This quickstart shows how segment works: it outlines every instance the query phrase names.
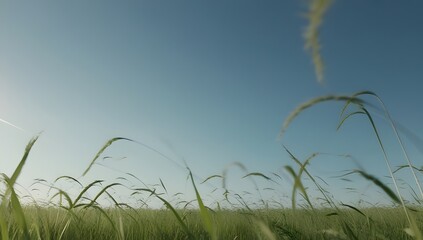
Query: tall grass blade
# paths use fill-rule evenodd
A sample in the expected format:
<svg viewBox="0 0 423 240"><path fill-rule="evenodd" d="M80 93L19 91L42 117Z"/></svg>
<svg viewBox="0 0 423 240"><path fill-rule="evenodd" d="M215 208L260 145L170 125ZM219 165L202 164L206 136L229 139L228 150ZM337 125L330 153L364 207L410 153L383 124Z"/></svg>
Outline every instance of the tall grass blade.
<svg viewBox="0 0 423 240"><path fill-rule="evenodd" d="M30 236L28 228L26 219L21 205L19 201L18 197L15 192L14 188L11 187L11 204L13 211L15 217L23 232L24 236L23 238L26 240L30 240Z"/></svg>
<svg viewBox="0 0 423 240"><path fill-rule="evenodd" d="M304 172L305 172L310 179L315 185L322 194L328 204L336 209L337 209L337 207L333 200L327 195L327 191L317 182L307 169L306 167L312 159L318 155L318 153L314 153L309 156L304 163L304 164L299 161L293 154L292 152L288 150L285 146L283 146L286 152L290 155L291 159L295 161L300 167L300 178L303 171Z"/></svg>
<svg viewBox="0 0 423 240"><path fill-rule="evenodd" d="M366 179L372 182L377 186L383 190L395 203L401 204L402 202L398 196L388 187L375 177L361 170L355 170L354 172L358 173Z"/></svg>
<svg viewBox="0 0 423 240"><path fill-rule="evenodd" d="M68 209L72 208L73 204L73 202L70 196L64 191L60 189L53 187L59 191L51 197L50 200L51 201L57 196L61 197L60 198L59 203L60 206L64 206L62 204L62 197L63 195L68 203L68 208L64 208L67 209Z"/></svg>
<svg viewBox="0 0 423 240"><path fill-rule="evenodd" d="M400 191L395 177L394 177L392 168L387 156L387 154L377 129L372 117L366 108L362 107L362 111L365 112L365 113L369 120L373 129L380 147L384 157L386 165L387 165L389 173L395 187L396 191L398 195L396 198L397 201L398 199L403 208L408 221L411 225L411 220L407 209L406 208L404 201L400 193ZM381 183L380 181L376 179L377 181L373 182L380 187L387 193L388 193L386 189L381 186L386 186L382 184L381 185L377 183ZM395 200L391 195L389 194L391 198ZM368 179L373 181L372 178Z"/></svg>
<svg viewBox="0 0 423 240"><path fill-rule="evenodd" d="M270 230L269 226L262 221L257 219L258 220L255 220L256 225L257 225L261 232L266 238L266 239L271 240L277 240L277 238L275 234Z"/></svg>
<svg viewBox="0 0 423 240"><path fill-rule="evenodd" d="M213 220L208 210L205 206L199 193L194 181L191 171L189 169L189 174L193 187L195 191L196 196L200 211L200 214L204 225L211 238L211 239L215 240L219 239L217 237L217 232L216 232L214 227Z"/></svg>
<svg viewBox="0 0 423 240"><path fill-rule="evenodd" d="M69 226L71 222L71 218L70 220L69 218L62 230L59 236L58 240L61 240L64 235L65 232Z"/></svg>
<svg viewBox="0 0 423 240"><path fill-rule="evenodd" d="M7 211L6 209L8 201L8 197L10 196L11 206L12 206L13 214L17 220L24 234L24 239L29 239L29 233L24 214L18 198L15 192L14 187L15 183L21 172L25 164L31 150L31 149L39 137L37 136L30 140L25 149L24 154L21 160L9 179L5 174L2 174L7 184L7 187L2 199L0 207L0 213L2 214L0 217L0 224L2 235L2 239L9 239L7 221L4 217Z"/></svg>
<svg viewBox="0 0 423 240"><path fill-rule="evenodd" d="M294 179L294 184L292 192L292 205L295 210L296 206L296 203L295 198L297 189L299 189L302 194L304 198L312 209L313 209L313 206L304 187L300 178L295 172L291 166L285 166L285 168L291 175Z"/></svg>
<svg viewBox="0 0 423 240"><path fill-rule="evenodd" d="M85 187L79 194L75 199L70 207L71 208L75 207L75 206L83 196L85 192L86 192L92 187L97 184L104 182L103 180L98 180L94 181Z"/></svg>
<svg viewBox="0 0 423 240"><path fill-rule="evenodd" d="M360 93L357 93L357 97L359 95L370 95L376 98L380 103L382 107L386 117L391 126L393 130L397 140L400 146L405 159L407 163L410 168L410 170L418 188L422 198L423 200L423 191L420 183L412 166L413 166L404 145L402 140L399 134L396 126L395 123L389 113L386 106L380 97L375 93L371 91L364 91Z"/></svg>
<svg viewBox="0 0 423 240"><path fill-rule="evenodd" d="M85 171L84 170L83 176L85 176L91 168L95 162L106 149L113 143L117 141L124 140L134 142L133 140L127 138L119 137L115 137L106 142L102 148L100 149L91 162Z"/></svg>
<svg viewBox="0 0 423 240"><path fill-rule="evenodd" d="M291 112L284 122L280 132L279 137L282 138L286 130L294 119L301 113L305 110L319 103L330 101L350 101L356 103L360 103L364 102L360 99L348 96L326 95L328 96L323 96L315 98L312 99L300 105Z"/></svg>
<svg viewBox="0 0 423 240"><path fill-rule="evenodd" d="M23 156L20 162L16 168L14 172L10 178L9 182L9 186L13 188L14 185L23 168L24 165L31 150L31 149L37 140L39 136L35 136L37 137L32 138L25 148L25 151Z"/></svg>
<svg viewBox="0 0 423 240"><path fill-rule="evenodd" d="M93 205L101 195L105 192L106 192L106 190L114 186L122 186L122 184L118 183L113 183L111 184L110 184L103 188L94 198L90 203L89 205Z"/></svg>
<svg viewBox="0 0 423 240"><path fill-rule="evenodd" d="M120 213L121 212L117 212L119 213L119 219L118 217L119 223L119 234L120 232L119 236L121 240L124 240L125 238L125 233L123 224L122 217Z"/></svg>

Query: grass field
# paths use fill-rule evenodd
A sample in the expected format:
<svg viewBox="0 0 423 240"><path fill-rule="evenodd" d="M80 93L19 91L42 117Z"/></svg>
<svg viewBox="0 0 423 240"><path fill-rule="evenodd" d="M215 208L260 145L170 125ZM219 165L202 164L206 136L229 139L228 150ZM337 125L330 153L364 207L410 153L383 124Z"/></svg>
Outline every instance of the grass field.
<svg viewBox="0 0 423 240"><path fill-rule="evenodd" d="M403 229L406 227L406 219L400 209L390 208L371 208L369 209L362 209L362 213L349 209L340 209L336 211L332 209L308 210L297 210L281 209L248 211L242 210L237 211L225 210L212 212L213 223L216 228L216 239L223 239L374 239L411 239ZM192 210L178 210L189 230L188 232L182 228L171 211L165 210L138 210L123 208L115 208L98 210L94 209L78 209L71 214L66 210L55 208L24 207L26 215L30 239L191 239L210 239L209 235L202 225L202 220L198 211ZM9 237L15 239L22 239L22 232L15 220L10 219L9 232Z"/></svg>
<svg viewBox="0 0 423 240"><path fill-rule="evenodd" d="M348 96L327 96L316 98L299 106L285 121L281 134L302 111L319 103L329 101L341 101L345 103L341 116L340 127L350 116L361 115L367 117L373 129L385 158L385 162L393 183L394 189L362 169L354 169L344 175L356 174L380 190L392 204L388 206L366 206L345 204L335 199L331 195L308 170L307 166L315 155L301 161L286 149L294 164L285 166L286 171L293 181L291 200L292 206L278 208L262 199L260 204L252 205L243 199L242 195L235 193L230 194L237 196L238 205L228 200L229 191L225 192L222 202L215 202L213 209L205 205L192 172L187 168L189 182L195 194L195 199L187 202L174 202L163 191L167 191L162 181L155 187L144 186L138 187L122 186L130 189L132 197L143 194L161 203L163 207L153 209L146 204L141 207L118 201L111 190L124 184L118 182L101 185L101 179L84 186L76 179L70 176L61 176L55 181L66 180L80 185L80 193L72 194L44 180L37 180L37 184L49 186L50 198L42 201L36 200L22 200L32 197L19 191L16 182L38 137L31 140L25 150L24 155L11 176L2 174L2 186L0 212L0 229L2 239L422 239L420 230L423 220L420 195L421 189L418 177L420 170L413 165L404 150L405 165L400 168L408 168L414 177L418 190L412 190L413 201L409 201L402 196L398 188L398 182L377 129L367 106L374 107L366 102L362 97L372 97L378 100L383 108L378 110L385 114L386 120L392 124L392 129L396 133L396 128L382 102L375 93L365 91ZM87 168L84 174L91 170L92 165L113 142L130 139L115 138L108 141L99 151ZM258 177L272 181L270 177L258 172L246 174L246 177ZM107 206L100 204L99 200L106 197L112 203ZM310 187L317 189L318 196L308 196ZM204 181L216 178L226 179L225 174L211 176ZM403 148L401 138L397 134L399 145ZM304 179L312 186L306 186ZM101 186L95 192L92 188ZM314 202L318 197L320 204Z"/></svg>

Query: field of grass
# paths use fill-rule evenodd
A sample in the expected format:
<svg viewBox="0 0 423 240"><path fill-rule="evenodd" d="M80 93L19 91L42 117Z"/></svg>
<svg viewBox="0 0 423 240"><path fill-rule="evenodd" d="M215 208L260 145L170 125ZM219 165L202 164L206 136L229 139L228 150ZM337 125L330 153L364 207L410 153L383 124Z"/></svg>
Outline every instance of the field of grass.
<svg viewBox="0 0 423 240"><path fill-rule="evenodd" d="M305 159L299 159L286 147L286 153L292 160L292 164L284 166L285 174L293 181L289 189L289 205L283 204L276 200L263 198L258 190L258 202L252 202L243 198L243 193L232 192L225 188L226 172L221 175L213 175L200 182L194 177L192 172L187 167L187 179L195 195L192 200L181 200L167 194L167 190L162 180L154 186L146 185L134 175L128 176L140 181L138 186L128 186L120 182L105 183L101 180L95 180L85 185L72 176L58 176L54 182L48 182L42 179L35 180L34 185L40 185L48 189L48 199L33 199L30 190L20 188L18 180L32 149L36 147L38 136L34 137L28 144L15 170L10 176L0 172L0 240L25 239L50 240L97 239L101 240L114 239L226 239L230 240L253 239L412 239L423 240L423 192L420 182L420 175L423 170L412 163L405 149L395 122L391 118L382 100L373 92L366 91L348 95L332 95L315 98L298 106L286 119L280 133L281 139L293 120L305 110L323 102L333 101L344 103L340 116L338 129L351 118L364 117L370 125L384 158L383 162L388 178L386 182L361 169L352 169L341 176L340 179L354 175L366 181L381 193L388 204L359 204L345 203L334 198L331 192L327 190L323 179L311 173L308 169L308 165L317 154L313 154ZM318 81L323 82L324 63L320 54L319 33L323 16L333 1L310 1L307 16L309 24L304 33L305 45L311 56ZM403 165L393 167L376 124L373 120L373 114L381 115L391 128L398 144L402 151ZM197 186L216 178L223 182L221 198L210 204L205 194L199 191ZM87 174L106 149L117 141L134 141L126 138L113 138L106 142L89 164L83 175ZM274 178L282 179L280 175L269 176L259 172L245 172L244 178L259 178L274 182ZM123 201L113 194L116 187L124 188L129 192L127 201ZM77 190L69 191L55 184L60 181L67 181L79 186ZM395 174L401 169L408 172L412 182L401 179ZM159 203L159 207L149 206L148 202L144 202L145 198ZM404 191L400 191L401 183L408 186L409 194L404 195ZM166 157L155 149L149 148L155 152ZM245 169L242 164L237 163L241 169ZM133 204L134 199L142 204ZM269 187L270 191L281 191ZM105 198L109 204L102 203Z"/></svg>
<svg viewBox="0 0 423 240"><path fill-rule="evenodd" d="M195 194L195 199L184 204L176 203L155 187L144 186L138 187L123 186L130 190L133 197L142 193L162 204L162 208L151 208L146 204L141 207L118 201L110 190L123 184L118 182L102 185L101 179L84 186L72 176L62 176L57 179L70 181L81 185L79 193L73 194L43 180L36 182L49 187L51 198L45 201L33 200L24 203L23 199L32 197L17 190L17 180L38 137L31 140L25 150L24 155L11 176L2 174L2 184L0 211L0 223L1 239L193 239L422 239L421 233L423 218L421 206L421 189L418 176L420 169L415 168L404 149L405 164L400 168L408 168L414 177L418 190L412 190L413 201L409 201L400 194L395 174L368 107L383 113L397 135L398 144L403 147L401 139L383 103L376 94L366 91L347 96L327 96L316 98L301 105L288 116L283 126L281 134L302 111L319 103L329 101L341 101L345 103L341 113L340 127L349 118L356 115L364 116L368 119L378 141L394 188L392 189L382 181L361 169L353 169L344 176L353 174L358 175L380 190L392 204L388 206L366 206L345 204L335 199L307 169L308 164L317 155L313 155L304 161L300 161L286 148L287 153L293 161L293 165L284 166L286 171L293 181L290 207L282 207L277 208L261 199L261 203L253 206L245 201L241 195L235 193L239 204L234 204L228 200L229 191L223 194L227 199L215 203L213 208L206 205L191 171L187 169L189 182ZM115 138L108 141L100 150L88 166L84 174L91 170L92 165L113 142L122 140L133 141L125 138ZM363 97L373 97L383 106L379 109L365 101ZM249 173L244 177L258 177L273 181L270 177L258 172ZM309 194L310 187L317 189L319 204ZM99 203L100 198L107 197L112 204L106 206ZM215 178L225 179L225 174L210 176L206 181ZM157 186L168 192L161 181ZM92 194L94 186L101 188ZM305 178L310 186L306 186Z"/></svg>
<svg viewBox="0 0 423 240"><path fill-rule="evenodd" d="M213 223L216 228L216 239L411 239L403 230L406 226L406 220L400 209L390 208L384 209L378 208L364 209L361 213L351 209L340 209L336 211L332 209L306 210L273 209L249 211L241 210L236 211L226 210L212 212ZM49 208L24 207L30 239L211 239L202 224L202 219L199 212L194 210L178 210L189 231L182 228L171 211L165 210L150 210L119 208L101 209L78 209L71 214L63 209ZM10 219L9 232L9 237L13 239L22 239L23 235L18 223L15 223L15 219Z"/></svg>

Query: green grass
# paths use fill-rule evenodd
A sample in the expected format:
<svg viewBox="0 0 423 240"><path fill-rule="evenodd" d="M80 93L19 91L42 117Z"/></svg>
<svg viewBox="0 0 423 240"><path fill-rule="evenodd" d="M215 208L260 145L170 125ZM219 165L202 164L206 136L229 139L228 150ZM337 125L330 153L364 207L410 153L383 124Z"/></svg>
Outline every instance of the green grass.
<svg viewBox="0 0 423 240"><path fill-rule="evenodd" d="M277 178L283 179L278 174L268 175L258 172L250 172L240 163L233 163L223 170L223 175L213 175L200 183L196 183L192 172L187 168L188 179L196 196L190 201L175 202L162 180L154 188L147 185L134 175L122 176L121 180L129 176L140 181L141 187L127 186L119 182L107 183L101 180L95 180L85 186L73 176L60 176L52 183L39 179L35 182L49 187L50 198L42 201L31 200L31 203L23 204L22 198L30 196L21 194L17 189L17 180L38 138L33 138L28 144L21 159L11 177L2 173L2 180L0 212L0 225L1 239L191 239L422 239L421 231L423 220L420 192L411 189L415 204L410 205L400 191L397 183L401 181L395 175L400 169L409 168L415 180L417 188L421 189L417 174L422 172L412 164L398 135L397 139L404 152L405 164L393 170L376 125L368 108L383 112L397 135L396 128L383 103L376 94L366 91L347 96L326 96L313 99L299 106L287 118L283 126L282 134L296 117L307 109L317 104L328 101L342 101L346 104L342 108L339 127L354 116L363 116L367 118L382 152L394 189L390 188L388 184L362 169L353 169L338 178L344 179L354 175L368 182L377 189L392 203L389 207L385 205L364 205L338 202L325 187L324 180L312 174L308 169L310 162L321 154L316 152L303 160L296 157L293 152L285 147L287 155L293 160L292 165L285 166L287 176L292 179L291 197L291 205L285 206L275 200L263 198L256 179L278 184ZM238 193L227 189L228 167L235 166L245 172L242 178L249 179L257 192L258 203L251 203L243 193ZM161 208L151 209L146 202L142 207L134 207L128 202L121 202L109 191L117 187L127 188L131 193L126 197L141 200L140 195L145 195L163 204ZM204 196L196 186L213 179L222 181L222 198L213 202L213 209L205 204ZM88 166L83 175L90 171L94 163L113 142L123 140L138 143L128 138L112 138L100 149ZM56 186L59 181L69 181L80 187L79 193L72 194ZM381 104L381 110L362 99L363 95L376 98ZM111 203L108 207L98 202L106 197ZM310 188L316 188L315 192L311 196ZM266 190L278 192L274 187ZM274 203L278 203L280 207L276 208Z"/></svg>
<svg viewBox="0 0 423 240"><path fill-rule="evenodd" d="M17 181L39 136L32 139L25 148L23 156L11 176L1 173L0 192L0 235L2 240L15 239L102 239L245 239L414 239L423 240L421 231L423 227L423 192L418 176L423 170L415 166L408 155L396 126L382 100L374 92L365 91L349 95L332 95L315 98L300 105L286 118L280 133L281 138L292 122L304 111L318 104L330 101L343 102L338 129L352 117L365 117L369 123L384 157L383 161L393 187L362 169L353 169L339 177L340 181L354 175L366 181L381 193L392 205L366 205L340 202L327 190L324 179L314 175L308 168L311 161L322 153L314 153L304 159L300 159L289 149L284 146L288 157L292 158L292 164L284 166L286 175L292 179L292 185L288 190L274 187L259 189L256 178L278 185L282 177L278 173L266 174L259 172L248 172L246 167L240 163L233 163L224 169L222 174L210 176L200 183L196 182L191 171L187 168L188 179L195 194L195 199L183 201L177 200L168 195L168 190L162 180L155 186L148 186L133 173L120 177L124 179L130 177L139 181L139 186L126 186L120 182L105 183L101 180L96 180L84 186L78 179L71 176L58 176L56 180L50 183L39 178L34 183L49 187L49 198L37 201L21 192ZM308 18L309 24L304 33L306 49L310 52L318 80L322 83L324 66L320 51L319 32L325 14L333 0L311 0L309 4ZM390 126L402 151L404 164L394 169L386 150L378 128L373 119L375 112L383 115ZM243 178L248 179L256 190L257 202L248 201L245 194L227 189L227 180L229 167L237 167L244 172ZM207 194L200 192L199 185L215 179L222 181L222 197L208 206L205 201ZM126 141L138 144L173 162L183 167L157 150L131 139L119 137L109 140L95 155L82 175L86 175L107 148L117 141ZM409 170L417 189L409 187L411 199L406 199L400 190L400 180L395 174L402 169ZM264 189L278 193L286 190L290 193L290 204L285 205L277 200L264 198L262 193ZM80 187L78 193L71 193L60 188L56 183L67 180ZM127 197L128 202L120 202L119 197L113 195L111 190L118 187L127 188L130 192ZM141 196L146 196L161 203L163 207L151 209ZM129 200L142 201L142 206L131 206ZM111 203L107 207L98 202L105 197ZM368 97L376 99L380 107L369 103ZM23 201L29 197L30 201Z"/></svg>
<svg viewBox="0 0 423 240"><path fill-rule="evenodd" d="M353 210L345 208L335 215L333 209L305 210L276 209L270 210L256 210L252 212L224 210L214 212L212 216L216 229L216 238L221 239L268 239L266 235L260 228L259 221L265 224L274 235L276 239L332 239L336 236L340 239L348 239L348 233L345 229L347 225L356 239L409 239L404 229L406 225L406 219L399 208L370 208L361 210L366 217ZM116 208L103 209L115 225L119 225L119 221L123 221L122 233L110 226L109 222L100 212L93 209L87 209L76 212L71 218L66 210L55 208L45 208L25 207L25 211L29 228L30 239L118 239L122 236L127 239L211 239L202 222L200 211L191 210L179 213L185 214L184 220L190 230L191 235L186 233L174 216L172 212L167 210L151 210L139 209L135 211ZM23 235L20 228L12 217L9 227L10 238L21 239ZM420 222L423 218L418 218Z"/></svg>

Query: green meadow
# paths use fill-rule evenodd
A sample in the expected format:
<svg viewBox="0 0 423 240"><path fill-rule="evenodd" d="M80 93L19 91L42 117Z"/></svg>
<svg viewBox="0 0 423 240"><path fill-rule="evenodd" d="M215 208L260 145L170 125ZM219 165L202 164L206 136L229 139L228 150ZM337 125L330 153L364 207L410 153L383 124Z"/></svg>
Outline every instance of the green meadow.
<svg viewBox="0 0 423 240"><path fill-rule="evenodd" d="M208 233L203 224L200 212L193 210L182 210L177 211L183 219L183 224L188 228L187 231L170 210L149 210L120 208L98 209L79 209L70 213L66 209L26 207L24 209L28 226L28 239L213 239L351 239L413 239L403 229L407 227L405 218L401 209L393 208L379 208L363 209L359 211L346 208L336 210L332 209L306 210L271 209L250 211L246 210L233 211L229 210L211 211L211 216L215 230L213 237ZM16 219L11 218L8 229L10 239L25 239L24 235Z"/></svg>
<svg viewBox="0 0 423 240"><path fill-rule="evenodd" d="M37 139L44 136L35 136L23 149L23 157L14 161L18 164L10 176L1 172L0 193L0 235L2 240L17 239L52 240L95 239L101 240L112 239L223 239L227 240L258 239L413 239L423 240L423 192L419 179L423 171L409 157L395 121L391 117L382 99L372 91L363 91L347 95L328 95L312 99L299 105L286 117L279 135L281 143L285 143L284 134L297 117L310 108L328 102L336 102L341 104L338 129L348 122L358 118L366 120L383 157L379 165L385 169L387 178L382 179L358 167L341 174L336 180L345 181L352 176L361 179L378 192L387 203L344 202L335 198L324 179L308 169L310 163L320 153L315 153L304 159L297 158L294 149L285 148L285 154L292 160L289 164L282 166L284 175L258 172L247 172L241 163L235 165L245 172L243 178L251 179L251 184L257 191L252 193L238 192L226 189L227 171L223 169L223 174L213 175L201 180L190 169L186 168L187 184L194 194L192 199L183 199L184 193L169 194L165 182L160 181L153 185L144 185L142 177L135 174L122 175L116 182L106 182L99 178L87 184L82 184L78 176L59 176L52 182L41 179L34 180L34 188L41 186L48 191L46 200L33 197L31 189L24 189L19 184L19 178L27 162L31 160L31 151L37 148ZM310 1L309 25L305 32L306 47L310 52L318 80L323 81L323 63L319 51L318 32L323 16L332 1ZM372 117L376 115L381 116L388 124L397 145L401 150L402 166L393 166L377 124ZM264 186L266 190L279 194L284 190L288 197L288 204L262 196L256 184L257 179L277 184L287 178L290 182L289 189L284 189ZM135 142L131 139L117 137L108 140L97 152L82 175L95 171L94 165L104 156L104 152L116 142ZM209 194L198 187L216 180L222 183L218 190L220 198L213 200L208 199ZM71 189L62 187L59 183L64 181L77 187ZM127 196L121 196L115 192L116 188L125 189ZM409 179L405 180L397 175L400 169L401 173L408 172ZM361 199L360 192L349 191L349 195L356 195L354 199ZM256 202L247 199L247 195L253 195ZM405 185L410 186L405 190L400 188Z"/></svg>
<svg viewBox="0 0 423 240"><path fill-rule="evenodd" d="M422 239L421 229L423 218L421 204L421 189L417 174L422 170L413 165L404 149L405 165L393 169L369 109L382 112L396 134L399 145L403 148L402 141L394 123L380 98L373 92L365 91L348 96L325 96L313 99L300 105L286 118L281 131L281 138L293 120L305 110L317 104L329 101L339 101L344 103L338 128L352 117L359 115L367 119L380 146L393 188L362 169L353 169L342 176L356 175L367 181L378 189L391 204L379 205L346 204L336 200L319 179L307 170L308 165L317 154L312 155L304 160L298 159L289 149L284 148L292 160L292 164L284 166L287 176L291 177L292 182L289 206L275 207L275 200L270 201L262 198L255 204L244 199L245 194L230 192L225 188L226 174L210 176L200 184L187 167L187 180L196 195L191 201L176 201L167 195L167 190L163 181L153 186L145 185L136 175L129 175L140 182L139 186L126 186L121 182L102 184L103 180L96 180L84 186L73 176L60 176L52 183L38 178L34 184L47 185L50 198L42 201L33 199L30 193L23 193L17 185L17 181L32 149L36 146L37 136L29 142L19 163L11 177L2 173L2 186L0 212L1 239ZM223 198L214 202L212 207L207 206L197 186L217 178L223 181ZM119 200L112 190L116 187L124 187L128 189L132 198L143 195L160 203L161 207L150 207L147 202L140 206L134 206L127 202ZM408 169L414 177L418 190L412 190L409 199L401 195L397 178L394 173L403 168ZM125 138L112 138L97 153L83 174L93 171L92 166L115 141L133 141ZM64 180L80 185L79 192L75 193L58 187L56 183ZM274 182L279 175L269 176L259 172L246 173L245 178L260 178ZM365 97L372 97L380 102L380 107L369 104ZM310 187L316 189L318 196L311 196L309 192ZM99 202L106 197L111 204L105 205ZM236 197L237 203L229 200L230 195ZM125 179L130 176L121 176Z"/></svg>

